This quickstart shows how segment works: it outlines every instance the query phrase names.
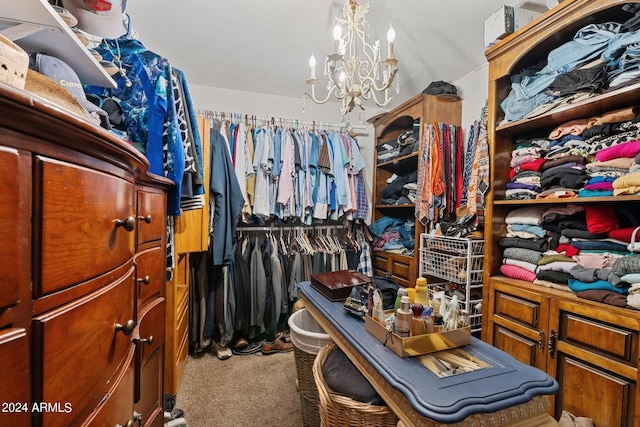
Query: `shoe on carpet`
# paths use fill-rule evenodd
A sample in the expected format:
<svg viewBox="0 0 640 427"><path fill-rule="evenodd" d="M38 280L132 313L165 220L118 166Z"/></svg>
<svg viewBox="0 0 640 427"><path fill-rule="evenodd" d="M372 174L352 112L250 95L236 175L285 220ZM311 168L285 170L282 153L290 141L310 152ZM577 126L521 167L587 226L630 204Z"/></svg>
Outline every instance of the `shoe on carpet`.
<svg viewBox="0 0 640 427"><path fill-rule="evenodd" d="M288 352L293 350L293 344L285 342L281 337L277 337L273 342L265 341L262 345L262 351L261 349L263 355L267 355L282 352Z"/></svg>
<svg viewBox="0 0 640 427"><path fill-rule="evenodd" d="M290 336L290 331L285 331L281 332L277 335L276 340L281 340L285 342L286 343L292 343Z"/></svg>
<svg viewBox="0 0 640 427"><path fill-rule="evenodd" d="M231 352L236 355L248 355L257 353L261 351L262 345L264 341L250 341L246 346L242 347L234 347Z"/></svg>
<svg viewBox="0 0 640 427"><path fill-rule="evenodd" d="M232 351L226 346L224 346L219 343L215 343L212 349L213 351L220 360L224 360L229 359L232 355Z"/></svg>
<svg viewBox="0 0 640 427"><path fill-rule="evenodd" d="M246 338L241 338L237 340L237 341L234 345L234 349L240 349L246 347L249 343Z"/></svg>

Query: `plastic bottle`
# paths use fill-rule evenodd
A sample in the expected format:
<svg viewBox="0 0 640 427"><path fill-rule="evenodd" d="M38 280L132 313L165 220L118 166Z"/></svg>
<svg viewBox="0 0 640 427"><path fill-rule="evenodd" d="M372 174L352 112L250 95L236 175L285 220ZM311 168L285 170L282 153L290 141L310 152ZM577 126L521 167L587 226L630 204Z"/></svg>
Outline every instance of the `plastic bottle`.
<svg viewBox="0 0 640 427"><path fill-rule="evenodd" d="M426 278L422 277L417 277L415 285L415 298L414 302L422 304L424 307L428 307L430 305L429 301L428 292L427 282Z"/></svg>
<svg viewBox="0 0 640 427"><path fill-rule="evenodd" d="M410 307L409 297L406 295L401 297L401 304L400 308L396 311L395 318L395 331L398 336L403 337L409 337L411 332L413 314Z"/></svg>
<svg viewBox="0 0 640 427"><path fill-rule="evenodd" d="M401 300L402 296L408 296L408 294L405 287L400 287L397 292L397 295L394 306L394 310L396 310L396 311L400 308L401 304Z"/></svg>
<svg viewBox="0 0 640 427"><path fill-rule="evenodd" d="M425 324L426 333L433 333L434 331L434 322L432 316L432 311L431 307L428 307L423 311L422 316L423 320Z"/></svg>
<svg viewBox="0 0 640 427"><path fill-rule="evenodd" d="M416 295L416 290L413 288L409 287L405 288L405 289L409 298L410 304L414 304Z"/></svg>

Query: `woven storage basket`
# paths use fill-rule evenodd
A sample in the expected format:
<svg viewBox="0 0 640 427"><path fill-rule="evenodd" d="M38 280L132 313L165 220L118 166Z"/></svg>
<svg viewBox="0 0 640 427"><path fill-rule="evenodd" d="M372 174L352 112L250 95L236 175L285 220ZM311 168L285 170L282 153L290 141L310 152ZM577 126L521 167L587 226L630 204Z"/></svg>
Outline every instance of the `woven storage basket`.
<svg viewBox="0 0 640 427"><path fill-rule="evenodd" d="M297 375L297 384L302 406L303 427L319 427L320 425L318 392L313 375L313 364L317 355L305 352L294 346L294 353Z"/></svg>
<svg viewBox="0 0 640 427"><path fill-rule="evenodd" d="M322 348L319 352L315 360L313 367L313 374L318 390L320 405L319 410L321 423L325 427L358 426L369 427L396 427L399 420L397 416L392 412L388 406L380 406L372 405L357 401L346 396L335 393L327 386L322 372L322 368L329 354L335 346L335 343L331 343Z"/></svg>
<svg viewBox="0 0 640 427"><path fill-rule="evenodd" d="M0 35L0 81L22 90L24 89L29 65L29 58L28 53L4 36Z"/></svg>

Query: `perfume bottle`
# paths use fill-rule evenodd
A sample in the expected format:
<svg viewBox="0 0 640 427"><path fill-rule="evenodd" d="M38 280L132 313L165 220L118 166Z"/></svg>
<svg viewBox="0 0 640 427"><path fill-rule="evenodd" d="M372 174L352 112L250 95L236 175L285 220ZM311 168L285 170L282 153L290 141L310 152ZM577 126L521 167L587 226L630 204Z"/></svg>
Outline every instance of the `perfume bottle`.
<svg viewBox="0 0 640 427"><path fill-rule="evenodd" d="M396 311L395 318L395 331L398 336L403 337L409 337L411 333L411 328L412 324L413 314L410 308L409 296L404 295L406 296L402 296L400 308Z"/></svg>

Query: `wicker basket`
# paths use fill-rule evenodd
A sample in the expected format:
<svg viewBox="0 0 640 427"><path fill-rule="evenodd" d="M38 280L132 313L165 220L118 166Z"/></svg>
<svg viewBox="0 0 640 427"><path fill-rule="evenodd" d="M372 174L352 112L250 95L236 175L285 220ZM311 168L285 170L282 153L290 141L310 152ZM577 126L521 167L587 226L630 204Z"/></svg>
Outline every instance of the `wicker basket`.
<svg viewBox="0 0 640 427"><path fill-rule="evenodd" d="M27 53L17 45L4 36L0 35L0 81L22 90L25 86L27 73L29 66L29 57Z"/></svg>
<svg viewBox="0 0 640 427"><path fill-rule="evenodd" d="M359 402L348 397L335 393L329 389L324 379L322 372L322 368L329 354L335 346L335 343L331 343L322 348L319 352L315 360L313 367L313 374L317 386L320 403L319 409L320 417L323 426L328 427L353 426L374 427L396 427L399 420L397 416L392 412L388 406L377 406Z"/></svg>
<svg viewBox="0 0 640 427"><path fill-rule="evenodd" d="M294 353L297 375L297 384L302 406L303 427L320 427L320 419L318 407L319 403L318 391L316 385L313 375L313 364L317 355L305 352L294 346Z"/></svg>

